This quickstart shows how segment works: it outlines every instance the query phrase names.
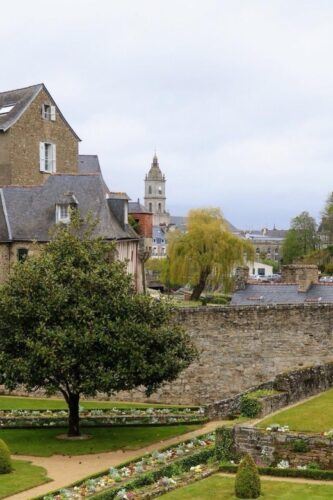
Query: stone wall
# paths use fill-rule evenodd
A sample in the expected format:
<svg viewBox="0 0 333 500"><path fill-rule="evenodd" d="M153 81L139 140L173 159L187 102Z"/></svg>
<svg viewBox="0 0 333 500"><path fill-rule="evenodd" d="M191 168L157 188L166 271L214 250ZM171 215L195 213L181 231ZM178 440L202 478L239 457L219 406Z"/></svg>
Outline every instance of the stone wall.
<svg viewBox="0 0 333 500"><path fill-rule="evenodd" d="M211 404L207 406L207 414L212 418L224 418L230 416L240 414L241 400L244 395L251 392L264 389L272 389L280 392L279 393L264 397L260 401L262 408L259 416L264 416L297 401L301 400L326 390L333 386L333 361L324 365L315 366L292 371L280 374L273 381L253 387L244 392Z"/></svg>
<svg viewBox="0 0 333 500"><path fill-rule="evenodd" d="M233 435L234 437L234 447L236 452L242 455L246 453L250 453L258 465L268 466L275 465L282 460L287 460L291 468L297 468L297 466L304 465L315 462L323 469L333 469L333 441L327 437L317 434L273 432L246 426L235 426ZM298 452L294 450L294 442L300 440L305 441L308 450L302 452Z"/></svg>
<svg viewBox="0 0 333 500"><path fill-rule="evenodd" d="M197 346L200 354L199 359L183 372L175 382L165 385L148 399L142 391L136 391L119 393L116 397L124 400L151 401L167 403L206 404L240 393L250 388L270 381L283 372L333 361L333 305L302 304L302 305L279 306L203 307L184 309L177 312L177 319L185 328Z"/></svg>

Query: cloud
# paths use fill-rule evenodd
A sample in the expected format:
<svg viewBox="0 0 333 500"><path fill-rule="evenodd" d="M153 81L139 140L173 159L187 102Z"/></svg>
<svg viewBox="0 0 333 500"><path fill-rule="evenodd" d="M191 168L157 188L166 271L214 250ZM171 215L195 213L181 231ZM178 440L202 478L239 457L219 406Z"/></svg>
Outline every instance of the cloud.
<svg viewBox="0 0 333 500"><path fill-rule="evenodd" d="M272 225L287 226L291 217L304 210L318 214L333 181L332 165L333 67L331 63L333 4L328 0L296 0L287 3L283 0L231 0L168 0L115 1L101 0L59 0L48 5L40 0L14 0L2 6L0 91L44 81L67 118L82 138L81 152L99 153L105 176L112 188L125 190L135 199L143 194L143 178L149 167L155 146L168 181L168 203L173 212L184 213L191 207L219 205L232 222L241 227Z"/></svg>

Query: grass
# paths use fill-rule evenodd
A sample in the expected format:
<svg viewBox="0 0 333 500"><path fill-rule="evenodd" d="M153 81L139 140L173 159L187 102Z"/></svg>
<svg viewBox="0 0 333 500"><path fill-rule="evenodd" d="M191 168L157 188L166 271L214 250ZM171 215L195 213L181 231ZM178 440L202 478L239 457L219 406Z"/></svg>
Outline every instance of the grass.
<svg viewBox="0 0 333 500"><path fill-rule="evenodd" d="M288 425L291 430L309 432L324 432L333 429L333 388L316 397L292 408L284 410L273 416L266 418L257 425L259 428L265 428L273 423L277 423L281 425Z"/></svg>
<svg viewBox="0 0 333 500"><path fill-rule="evenodd" d="M67 406L64 400L60 399L23 397L7 396L0 396L0 410L23 409L35 410L42 409L67 409ZM179 405L150 404L142 403L131 403L111 401L97 401L93 400L91 401L81 400L80 405L87 409L96 408L102 409L115 407L124 409L137 408L147 408L151 407L162 408L179 408L184 407Z"/></svg>
<svg viewBox="0 0 333 500"><path fill-rule="evenodd" d="M119 450L135 450L156 442L156 443L200 428L200 425L179 425L175 426L154 426L95 428L81 429L82 433L91 435L92 439L81 441L73 441L59 440L55 437L66 432L66 428L50 429L5 429L1 430L1 437L7 444L13 454L19 454L35 456L50 456L54 454L71 455L77 455Z"/></svg>
<svg viewBox="0 0 333 500"><path fill-rule="evenodd" d="M46 475L46 470L41 467L33 465L29 462L18 460L13 460L14 471L12 473L0 475L0 498L4 498L39 485L49 481Z"/></svg>
<svg viewBox="0 0 333 500"><path fill-rule="evenodd" d="M333 499L333 486L330 485L298 483L262 480L262 495L259 497L267 500L271 499L282 500L302 500L309 499L314 500ZM231 500L236 498L234 494L234 478L224 477L219 475L215 475L208 478L179 489L173 491L162 496L164 500L190 500L194 499L207 500L214 498L221 500Z"/></svg>

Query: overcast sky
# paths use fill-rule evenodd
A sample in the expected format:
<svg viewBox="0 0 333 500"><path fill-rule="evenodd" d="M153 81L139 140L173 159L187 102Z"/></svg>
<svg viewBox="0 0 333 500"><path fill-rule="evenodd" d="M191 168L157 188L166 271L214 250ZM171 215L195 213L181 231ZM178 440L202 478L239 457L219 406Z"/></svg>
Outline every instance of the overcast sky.
<svg viewBox="0 0 333 500"><path fill-rule="evenodd" d="M82 139L80 152L99 155L104 175L111 189L125 191L134 199L143 197L143 180L156 147L161 167L167 178L168 207L173 215L183 215L193 206L220 206L229 220L239 227L288 226L290 218L305 209L318 216L327 195L333 188L333 0L56 0L12 0L1 5L0 34L0 91L44 82L68 120Z"/></svg>

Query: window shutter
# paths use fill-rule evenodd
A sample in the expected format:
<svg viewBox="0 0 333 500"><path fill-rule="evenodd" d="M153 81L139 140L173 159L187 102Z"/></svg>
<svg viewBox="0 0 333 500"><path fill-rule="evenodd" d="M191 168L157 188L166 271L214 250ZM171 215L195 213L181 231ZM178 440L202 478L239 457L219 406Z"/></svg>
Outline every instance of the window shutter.
<svg viewBox="0 0 333 500"><path fill-rule="evenodd" d="M40 149L40 171L45 171L45 144L41 142L39 147Z"/></svg>
<svg viewBox="0 0 333 500"><path fill-rule="evenodd" d="M51 121L56 121L56 108L55 106L51 106Z"/></svg>
<svg viewBox="0 0 333 500"><path fill-rule="evenodd" d="M52 171L53 173L56 172L56 145L54 144L52 144Z"/></svg>

